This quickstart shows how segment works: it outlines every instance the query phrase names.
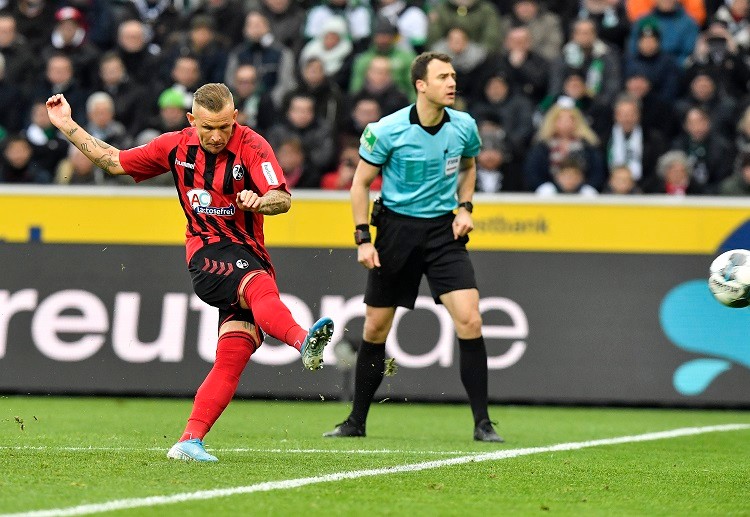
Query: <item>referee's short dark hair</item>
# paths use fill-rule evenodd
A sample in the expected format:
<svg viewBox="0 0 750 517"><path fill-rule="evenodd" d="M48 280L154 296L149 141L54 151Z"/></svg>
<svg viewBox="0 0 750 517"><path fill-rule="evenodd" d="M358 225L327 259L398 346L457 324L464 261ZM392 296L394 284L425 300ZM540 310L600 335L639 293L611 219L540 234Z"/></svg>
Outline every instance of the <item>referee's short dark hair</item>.
<svg viewBox="0 0 750 517"><path fill-rule="evenodd" d="M416 57L412 63L410 71L411 77L411 83L416 92L416 81L425 79L427 72L427 67L432 60L439 60L448 63L452 63L452 58L447 54L435 52L424 52Z"/></svg>
<svg viewBox="0 0 750 517"><path fill-rule="evenodd" d="M194 104L202 107L213 113L219 113L226 105L234 102L232 94L228 87L222 83L208 83L198 88L193 95Z"/></svg>

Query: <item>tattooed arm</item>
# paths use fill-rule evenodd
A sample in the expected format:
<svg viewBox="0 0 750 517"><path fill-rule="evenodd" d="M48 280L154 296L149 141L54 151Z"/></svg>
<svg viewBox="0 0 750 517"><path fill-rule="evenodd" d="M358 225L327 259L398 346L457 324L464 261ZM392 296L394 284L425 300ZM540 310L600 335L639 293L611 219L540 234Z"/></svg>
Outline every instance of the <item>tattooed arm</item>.
<svg viewBox="0 0 750 517"><path fill-rule="evenodd" d="M120 150L113 147L105 142L90 135L72 119L71 107L62 94L52 95L47 101L46 105L50 121L64 134L67 139L83 152L83 154L97 166L112 175L121 175L126 174L119 161Z"/></svg>
<svg viewBox="0 0 750 517"><path fill-rule="evenodd" d="M285 191L273 189L267 192L262 196L258 196L255 192L247 190L238 193L236 201L238 206L241 210L256 212L266 215L275 215L287 212L291 206L291 195Z"/></svg>

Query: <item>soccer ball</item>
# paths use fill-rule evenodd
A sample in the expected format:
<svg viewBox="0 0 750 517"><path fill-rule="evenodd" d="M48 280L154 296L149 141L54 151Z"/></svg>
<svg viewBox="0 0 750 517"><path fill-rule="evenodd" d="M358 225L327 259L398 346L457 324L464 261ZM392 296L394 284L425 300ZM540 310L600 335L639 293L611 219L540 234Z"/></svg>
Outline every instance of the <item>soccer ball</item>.
<svg viewBox="0 0 750 517"><path fill-rule="evenodd" d="M750 305L750 251L742 249L735 249L723 253L714 259L710 267L710 274L708 283L710 291L717 300L724 305L734 308L741 308Z"/></svg>

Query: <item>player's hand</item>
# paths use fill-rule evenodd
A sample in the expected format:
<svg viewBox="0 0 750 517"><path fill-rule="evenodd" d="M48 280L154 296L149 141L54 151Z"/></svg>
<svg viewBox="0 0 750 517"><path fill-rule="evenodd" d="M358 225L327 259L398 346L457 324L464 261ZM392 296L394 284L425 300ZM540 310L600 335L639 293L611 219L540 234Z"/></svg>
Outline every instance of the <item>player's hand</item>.
<svg viewBox="0 0 750 517"><path fill-rule="evenodd" d="M358 246L358 262L368 269L372 269L376 267L380 267L379 254L372 243L363 243Z"/></svg>
<svg viewBox="0 0 750 517"><path fill-rule="evenodd" d="M243 190L237 194L236 198L236 202L239 209L245 211L258 212L262 204L262 200L260 196L256 193L250 190Z"/></svg>
<svg viewBox="0 0 750 517"><path fill-rule="evenodd" d="M48 116L53 125L59 129L67 122L71 120L72 116L72 111L68 102L62 94L55 94L48 98L46 105Z"/></svg>
<svg viewBox="0 0 750 517"><path fill-rule="evenodd" d="M452 225L454 239L457 239L466 235L474 229L473 219L472 218L471 213L466 210L460 209L459 210L454 219Z"/></svg>

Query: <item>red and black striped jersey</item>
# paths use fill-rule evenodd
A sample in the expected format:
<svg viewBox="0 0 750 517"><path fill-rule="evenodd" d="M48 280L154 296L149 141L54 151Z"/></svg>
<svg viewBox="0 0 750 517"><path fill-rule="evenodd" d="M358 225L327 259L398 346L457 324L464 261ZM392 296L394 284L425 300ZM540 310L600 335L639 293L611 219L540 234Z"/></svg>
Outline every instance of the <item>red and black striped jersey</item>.
<svg viewBox="0 0 750 517"><path fill-rule="evenodd" d="M224 149L217 154L208 153L201 147L196 129L191 126L178 132L165 133L147 144L120 152L120 162L124 170L138 182L171 171L178 193L180 203L187 219L186 232L186 254L188 263L194 253L203 246L224 240L228 240L251 247L256 254L271 267L270 258L264 244L263 215L238 209L236 205L236 194L243 190L251 190L261 196L273 188L288 192L284 176L271 147L265 139L250 128L235 123L232 136Z"/></svg>

